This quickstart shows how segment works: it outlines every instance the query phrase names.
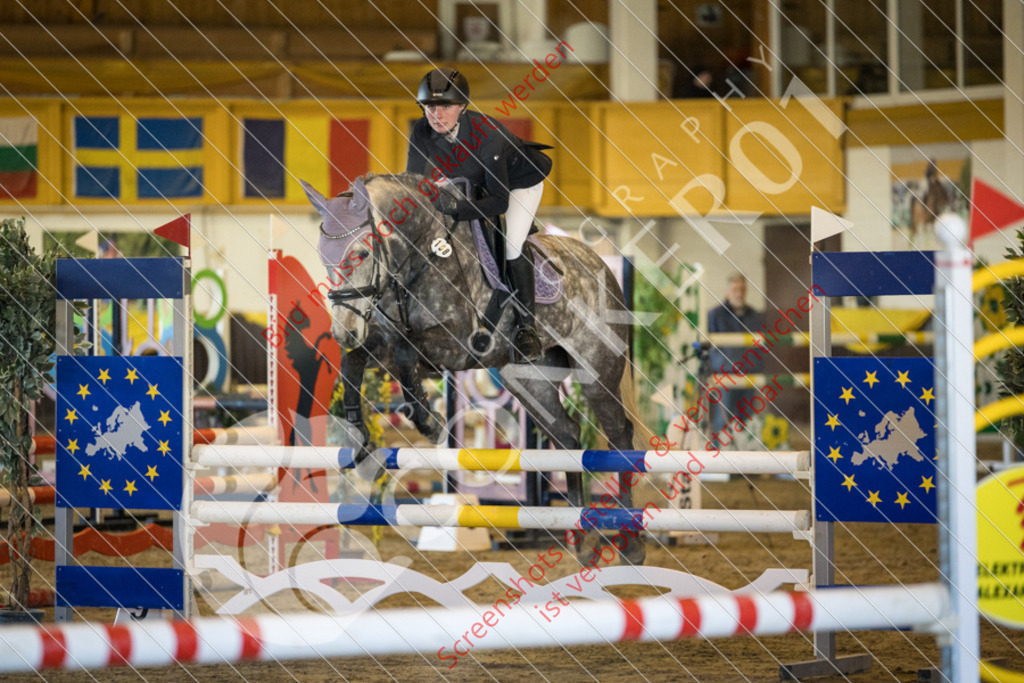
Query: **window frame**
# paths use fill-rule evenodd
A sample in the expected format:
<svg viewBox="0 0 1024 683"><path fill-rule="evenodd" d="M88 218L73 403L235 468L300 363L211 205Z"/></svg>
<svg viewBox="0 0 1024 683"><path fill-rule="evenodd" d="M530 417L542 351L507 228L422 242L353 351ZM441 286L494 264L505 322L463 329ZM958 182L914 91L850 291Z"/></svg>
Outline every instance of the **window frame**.
<svg viewBox="0 0 1024 683"><path fill-rule="evenodd" d="M854 95L854 100L880 106L907 103L921 103L926 93L929 101L967 99L997 91L1001 94L1005 86L1005 49L1003 55L1002 74L998 83L979 85L966 85L965 52L966 47L964 0L954 0L954 20L957 39L955 53L956 87L909 90L900 90L900 34L898 30L898 20L901 0L887 0L886 7L888 21L886 27L886 65L888 81L887 92ZM781 6L782 0L769 0L768 28L770 49L770 89L773 97L781 97L784 91L782 84L784 66L781 60L781 30L784 14ZM825 42L827 67L826 72L826 91L822 96L837 97L836 36L836 15L835 0L824 0L826 11Z"/></svg>

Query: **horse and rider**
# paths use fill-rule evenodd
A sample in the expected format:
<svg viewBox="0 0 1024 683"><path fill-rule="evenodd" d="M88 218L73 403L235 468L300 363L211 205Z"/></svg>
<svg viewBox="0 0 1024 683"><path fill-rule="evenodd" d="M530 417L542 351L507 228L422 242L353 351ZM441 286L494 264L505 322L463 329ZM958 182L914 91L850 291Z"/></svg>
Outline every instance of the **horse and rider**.
<svg viewBox="0 0 1024 683"><path fill-rule="evenodd" d="M421 80L417 100L425 112L411 134L406 174L366 176L355 181L349 193L329 199L304 182L307 196L322 216L320 256L331 278L332 334L347 352L342 370L346 419L359 434L364 474L382 470L381 453L370 452L359 396L364 370L374 364L388 369L401 385L405 402L403 412L423 435L437 443L445 433L445 420L431 409L422 387L422 373L497 367L506 387L524 406L555 448L580 449L580 422L563 407L560 386L568 376L576 380L614 450L634 450L631 368L628 360L629 316L618 280L601 258L581 241L542 234L527 241L552 163L537 143L521 140L499 122L469 108L469 84L463 75L452 69L433 69ZM584 506L582 473L566 473L571 506ZM642 565L644 548L641 534L622 553L624 560ZM618 501L626 509L632 506L630 486L622 484ZM417 206L400 220L387 221L397 206ZM581 557L593 545L593 533L575 545ZM505 257L494 258L481 235L490 230L492 247ZM360 264L335 280L339 263ZM503 279L493 272L504 261ZM433 189L425 202L424 184Z"/></svg>

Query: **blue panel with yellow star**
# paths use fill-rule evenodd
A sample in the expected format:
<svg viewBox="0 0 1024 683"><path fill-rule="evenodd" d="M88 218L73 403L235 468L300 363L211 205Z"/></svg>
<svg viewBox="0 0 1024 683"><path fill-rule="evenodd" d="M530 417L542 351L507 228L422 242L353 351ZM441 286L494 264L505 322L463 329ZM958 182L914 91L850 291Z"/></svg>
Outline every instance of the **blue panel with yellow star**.
<svg viewBox="0 0 1024 683"><path fill-rule="evenodd" d="M60 507L90 507L120 509L157 510L179 509L182 501L183 479L182 429L183 372L180 358L151 356L120 357L110 356L60 356L57 360L57 402L56 505Z"/></svg>
<svg viewBox="0 0 1024 683"><path fill-rule="evenodd" d="M902 522L934 523L936 519L936 432L934 365L931 358L819 357L814 359L815 480L816 518L821 521Z"/></svg>

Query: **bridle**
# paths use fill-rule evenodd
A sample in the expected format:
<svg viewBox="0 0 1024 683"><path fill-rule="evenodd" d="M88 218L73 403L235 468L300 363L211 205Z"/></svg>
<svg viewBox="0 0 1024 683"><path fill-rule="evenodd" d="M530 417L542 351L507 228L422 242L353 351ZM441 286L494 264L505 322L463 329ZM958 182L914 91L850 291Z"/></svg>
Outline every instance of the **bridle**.
<svg viewBox="0 0 1024 683"><path fill-rule="evenodd" d="M371 273L371 283L360 287L348 288L332 288L328 294L329 299L333 305L342 307L358 315L368 322L385 291L381 285L382 275L381 263L378 257L378 248L372 248ZM382 247L384 246L383 238L373 219L372 211L368 208L366 220L353 228L339 235L332 235L324 231L322 221L319 228L322 237L333 240L348 239L369 225L372 234ZM354 299L364 299L370 298L370 304L363 313L347 302Z"/></svg>
<svg viewBox="0 0 1024 683"><path fill-rule="evenodd" d="M368 324L375 311L393 324L402 324L407 335L410 331L408 311L409 286L421 275L422 270L411 274L407 283L402 283L395 274L419 251L419 243L424 237L430 235L430 231L425 230L412 242L409 253L401 264L392 269L389 263L390 251L377 225L373 219L372 209L367 209L367 220L341 235L330 235L324 231L322 221L320 225L320 232L323 237L334 240L348 238L363 229L368 225L374 238L381 248L371 247L371 283L360 287L346 288L333 288L327 295L332 305L340 306L363 318ZM394 292L398 306L399 319L395 320L379 308L379 304L389 289ZM354 299L369 299L371 304L362 312L348 302ZM448 217L444 215L443 219L447 230L452 228L447 222Z"/></svg>

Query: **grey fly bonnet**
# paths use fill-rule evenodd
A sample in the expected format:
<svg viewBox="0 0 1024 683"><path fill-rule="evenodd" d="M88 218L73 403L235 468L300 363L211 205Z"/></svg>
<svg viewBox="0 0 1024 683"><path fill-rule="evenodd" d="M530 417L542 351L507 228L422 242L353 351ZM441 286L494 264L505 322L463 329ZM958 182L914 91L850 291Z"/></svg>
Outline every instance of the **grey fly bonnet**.
<svg viewBox="0 0 1024 683"><path fill-rule="evenodd" d="M323 218L319 243L319 251L322 264L326 266L337 266L344 260L354 241L361 238L371 230L373 218L368 190L360 178L352 184L351 192L338 197L327 199L314 188L304 181L300 181L307 196Z"/></svg>

